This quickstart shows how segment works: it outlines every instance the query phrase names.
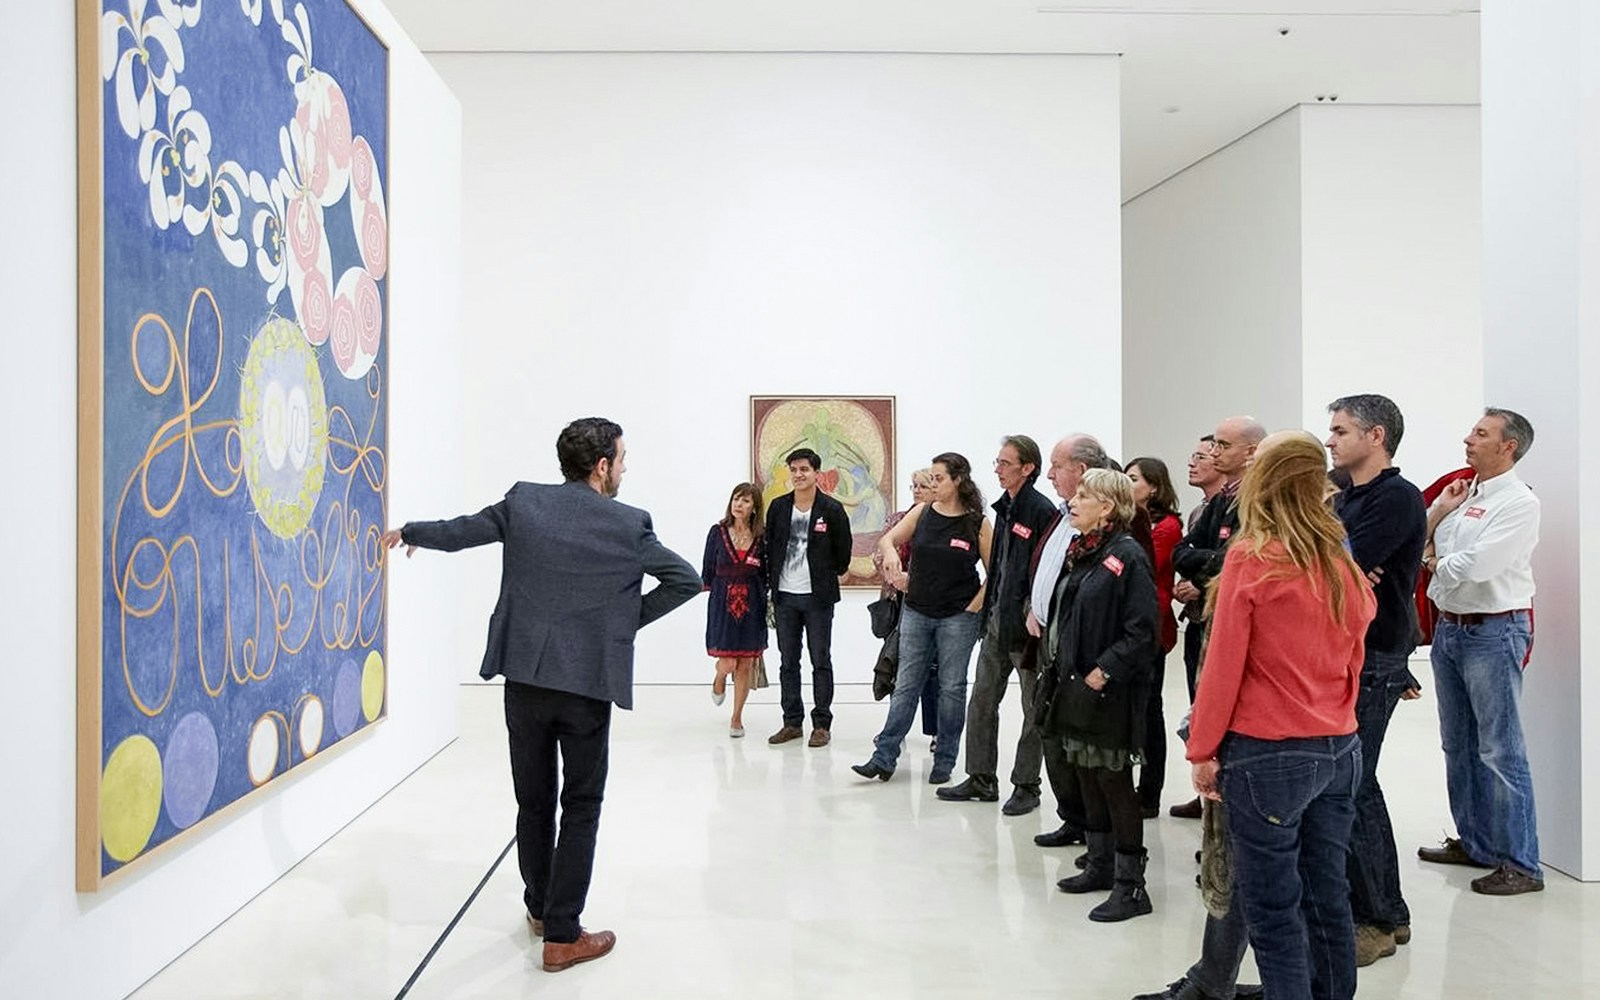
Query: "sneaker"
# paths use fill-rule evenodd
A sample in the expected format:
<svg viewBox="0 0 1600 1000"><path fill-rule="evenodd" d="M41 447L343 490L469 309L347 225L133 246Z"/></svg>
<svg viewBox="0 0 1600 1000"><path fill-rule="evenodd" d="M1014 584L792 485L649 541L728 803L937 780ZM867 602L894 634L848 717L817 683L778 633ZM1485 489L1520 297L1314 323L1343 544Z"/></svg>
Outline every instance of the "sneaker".
<svg viewBox="0 0 1600 1000"><path fill-rule="evenodd" d="M1381 958L1396 954L1396 943L1394 935L1371 925L1358 925L1355 929L1355 963L1357 967L1367 967Z"/></svg>
<svg viewBox="0 0 1600 1000"><path fill-rule="evenodd" d="M1500 896L1508 896L1544 890L1544 880L1527 874L1509 864L1503 864L1488 875L1473 880L1470 884L1473 891L1482 894Z"/></svg>
<svg viewBox="0 0 1600 1000"><path fill-rule="evenodd" d="M1428 863L1458 865L1481 868L1493 868L1494 866L1476 860L1469 854L1460 840L1456 838L1446 837L1439 847L1420 847L1417 851L1418 858Z"/></svg>
<svg viewBox="0 0 1600 1000"><path fill-rule="evenodd" d="M784 725L781 729L768 738L769 744L776 745L784 744L800 738L805 734L799 726Z"/></svg>

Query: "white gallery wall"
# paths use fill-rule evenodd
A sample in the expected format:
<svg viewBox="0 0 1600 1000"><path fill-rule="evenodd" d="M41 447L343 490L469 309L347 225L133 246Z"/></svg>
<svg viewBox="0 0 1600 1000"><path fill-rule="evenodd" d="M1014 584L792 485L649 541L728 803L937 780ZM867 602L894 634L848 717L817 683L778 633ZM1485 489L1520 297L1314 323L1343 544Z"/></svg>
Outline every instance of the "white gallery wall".
<svg viewBox="0 0 1600 1000"><path fill-rule="evenodd" d="M658 535L698 566L708 526L721 515L730 487L750 476L750 394L894 395L898 399L898 506L906 505L908 473L945 449L967 454L987 495L996 490L989 465L1002 433L1025 432L1048 444L1068 428L1090 428L1120 447L1118 66L1115 57L780 54L434 54L432 60L463 105L465 159L461 446L461 474L443 504L394 508L398 519L444 517L495 502L516 479L557 480L553 441L563 423L580 415L606 414L623 424L629 457L621 499L652 510ZM708 682L703 598L640 634L637 681ZM498 551L417 555L416 568L454 559L462 568L459 609L461 677L474 678L500 567ZM840 681L867 681L876 651L862 608L872 594L848 594L835 622L835 661Z"/></svg>
<svg viewBox="0 0 1600 1000"><path fill-rule="evenodd" d="M1199 501L1199 493L1184 485L1184 465L1197 440L1229 415L1249 412L1274 428L1300 422L1301 343L1297 333L1301 316L1300 117L1291 110L1128 202L1123 208L1123 388L1124 438L1132 452L1163 458L1169 465L1186 511Z"/></svg>
<svg viewBox="0 0 1600 1000"><path fill-rule="evenodd" d="M1131 448L1151 447L1181 467L1197 435L1230 413L1252 413L1273 429L1298 425L1325 437L1327 403L1341 395L1366 391L1387 394L1400 405L1408 424L1397 462L1420 487L1462 464L1460 441L1482 407L1481 234L1479 125L1476 107L1300 105L1126 204L1124 210L1125 282L1124 431ZM1199 496L1188 489L1186 507Z"/></svg>
<svg viewBox="0 0 1600 1000"><path fill-rule="evenodd" d="M11 721L0 729L0 795L5 815L4 851L0 851L0 997L120 999L233 913L452 739L455 723L454 621L430 610L450 602L453 572L396 575L389 594L389 718L318 764L301 768L94 894L74 893L76 458L76 197L74 4L44 4L30 15L32 40L0 68L7 92L28 97L15 103L17 134L29 136L27 157L6 157L0 167L7 189L27 193L11 205L14 238L0 246L0 270L11 312L7 345L15 378L0 399L0 419L18 432L0 514L12 530L6 573L0 583ZM460 118L455 100L380 4L368 0L357 5L391 46L390 204L392 294L386 335L392 351L391 504L406 507L446 503L456 472Z"/></svg>

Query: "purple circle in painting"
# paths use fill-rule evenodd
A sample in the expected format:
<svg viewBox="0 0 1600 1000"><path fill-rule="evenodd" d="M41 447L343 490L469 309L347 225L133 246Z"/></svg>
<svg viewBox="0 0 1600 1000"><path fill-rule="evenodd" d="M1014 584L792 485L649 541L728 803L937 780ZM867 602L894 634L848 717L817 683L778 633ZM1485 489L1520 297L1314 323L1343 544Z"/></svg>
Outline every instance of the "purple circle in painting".
<svg viewBox="0 0 1600 1000"><path fill-rule="evenodd" d="M347 736L357 728L361 715L361 672L353 660L347 660L340 665L335 681L331 705L333 726L339 739Z"/></svg>
<svg viewBox="0 0 1600 1000"><path fill-rule="evenodd" d="M188 828L204 816L213 796L219 765L219 745L215 728L207 716L200 712L191 712L180 719L171 733L162 762L163 799L170 819L179 829Z"/></svg>

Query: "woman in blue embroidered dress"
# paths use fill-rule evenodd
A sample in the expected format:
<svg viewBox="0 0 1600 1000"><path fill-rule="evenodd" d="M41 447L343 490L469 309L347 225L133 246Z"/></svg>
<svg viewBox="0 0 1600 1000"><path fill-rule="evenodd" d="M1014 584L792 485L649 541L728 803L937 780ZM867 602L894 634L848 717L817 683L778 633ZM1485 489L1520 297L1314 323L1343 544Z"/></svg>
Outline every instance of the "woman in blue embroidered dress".
<svg viewBox="0 0 1600 1000"><path fill-rule="evenodd" d="M731 738L744 737L742 711L750 689L755 661L767 647L767 601L763 561L766 557L762 514L757 486L747 482L733 487L723 519L711 527L707 537L702 567L703 586L709 592L706 639L708 655L716 659L716 675L711 689L714 703L721 706L725 698L728 676L733 675L734 701L729 732Z"/></svg>

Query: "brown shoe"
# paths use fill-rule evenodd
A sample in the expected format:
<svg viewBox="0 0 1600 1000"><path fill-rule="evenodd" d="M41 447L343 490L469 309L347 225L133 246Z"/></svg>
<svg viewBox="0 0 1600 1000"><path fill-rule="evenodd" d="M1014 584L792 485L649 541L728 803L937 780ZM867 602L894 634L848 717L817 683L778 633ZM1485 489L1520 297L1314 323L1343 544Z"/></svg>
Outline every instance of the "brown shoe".
<svg viewBox="0 0 1600 1000"><path fill-rule="evenodd" d="M543 939L545 928L542 920L534 917L529 912L527 919L531 927L533 935Z"/></svg>
<svg viewBox="0 0 1600 1000"><path fill-rule="evenodd" d="M1473 891L1482 894L1501 896L1508 896L1544 890L1544 879L1529 875L1509 864L1503 864L1488 875L1473 880L1470 884Z"/></svg>
<svg viewBox="0 0 1600 1000"><path fill-rule="evenodd" d="M1202 815L1201 800L1197 797L1191 801L1170 807L1168 811L1171 817L1186 819L1200 819Z"/></svg>
<svg viewBox="0 0 1600 1000"><path fill-rule="evenodd" d="M574 965L604 957L613 949L616 941L615 934L609 931L580 931L578 940L568 943L545 942L543 953L543 967L546 972L562 971Z"/></svg>
<svg viewBox="0 0 1600 1000"><path fill-rule="evenodd" d="M804 735L803 730L798 726L785 725L767 739L770 745L778 745L787 743L800 738Z"/></svg>
<svg viewBox="0 0 1600 1000"><path fill-rule="evenodd" d="M813 748L826 747L830 742L830 730L818 728L813 728L808 742L808 746Z"/></svg>
<svg viewBox="0 0 1600 1000"><path fill-rule="evenodd" d="M1480 868L1491 868L1495 866L1475 860L1466 850L1459 839L1447 837L1439 847L1418 847L1417 855L1420 859L1428 863L1457 865Z"/></svg>
<svg viewBox="0 0 1600 1000"><path fill-rule="evenodd" d="M1394 935L1396 944L1401 946L1408 945L1411 940L1411 929L1409 924L1401 924L1395 926Z"/></svg>
<svg viewBox="0 0 1600 1000"><path fill-rule="evenodd" d="M1355 929L1355 963L1357 967L1366 967L1376 962L1379 958L1391 956L1396 953L1396 943L1394 935L1371 925L1358 925Z"/></svg>

